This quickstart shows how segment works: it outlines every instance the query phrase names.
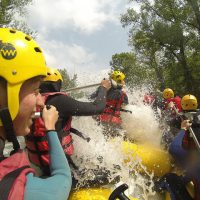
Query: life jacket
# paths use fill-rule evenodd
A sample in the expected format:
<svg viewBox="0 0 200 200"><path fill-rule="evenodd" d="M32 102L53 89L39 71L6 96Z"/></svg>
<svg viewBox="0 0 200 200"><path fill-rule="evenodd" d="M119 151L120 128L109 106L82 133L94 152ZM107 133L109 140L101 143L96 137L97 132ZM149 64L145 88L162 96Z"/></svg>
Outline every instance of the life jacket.
<svg viewBox="0 0 200 200"><path fill-rule="evenodd" d="M24 200L24 197L26 182L27 181L26 176L29 173L35 173L35 172L31 167L30 169L30 164L24 151L20 150L18 152L14 154L0 162L0 199L3 200Z"/></svg>
<svg viewBox="0 0 200 200"><path fill-rule="evenodd" d="M120 115L120 110L125 98L126 94L124 91L117 89L119 90L115 90L111 91L114 93L113 97L111 94L111 98L107 99L106 102L106 106L103 112L99 117L100 122L105 122L112 123L120 125L122 122ZM120 92L120 97L114 94L116 93Z"/></svg>
<svg viewBox="0 0 200 200"><path fill-rule="evenodd" d="M49 166L49 147L46 134L45 132L46 130L44 124L44 122L42 118L37 118L39 119L36 119L31 132L27 137L26 135L26 144L28 151L29 158L31 162L41 167ZM72 117L71 116L69 120L65 122L65 124L62 129L58 132L58 136L63 149L67 157L72 155L74 150L72 137L70 133ZM56 92L54 93L45 93L41 95L44 97L44 101L46 105L46 103L49 97L50 97L58 95L68 95L65 93L60 92Z"/></svg>
<svg viewBox="0 0 200 200"><path fill-rule="evenodd" d="M181 104L181 98L178 96L176 96L176 97L168 99L164 101L165 106L165 110L166 110L169 103L172 102L175 104L176 110L177 108L179 113L180 112L182 111Z"/></svg>
<svg viewBox="0 0 200 200"><path fill-rule="evenodd" d="M155 100L155 97L151 95L144 95L143 103L147 105L151 105Z"/></svg>

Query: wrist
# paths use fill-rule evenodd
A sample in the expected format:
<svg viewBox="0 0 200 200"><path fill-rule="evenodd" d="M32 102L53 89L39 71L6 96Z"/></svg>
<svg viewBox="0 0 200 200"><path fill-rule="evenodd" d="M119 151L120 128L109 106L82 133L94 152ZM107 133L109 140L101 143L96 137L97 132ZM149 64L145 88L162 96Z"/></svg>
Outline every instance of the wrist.
<svg viewBox="0 0 200 200"><path fill-rule="evenodd" d="M46 123L48 124L45 124L45 127L47 131L50 130L55 130L55 124L51 123L53 124L50 123Z"/></svg>
<svg viewBox="0 0 200 200"><path fill-rule="evenodd" d="M108 90L108 88L106 86L102 85L101 86L103 89Z"/></svg>
<svg viewBox="0 0 200 200"><path fill-rule="evenodd" d="M45 131L47 132L45 133L52 132L56 132L56 130L54 129L50 129Z"/></svg>

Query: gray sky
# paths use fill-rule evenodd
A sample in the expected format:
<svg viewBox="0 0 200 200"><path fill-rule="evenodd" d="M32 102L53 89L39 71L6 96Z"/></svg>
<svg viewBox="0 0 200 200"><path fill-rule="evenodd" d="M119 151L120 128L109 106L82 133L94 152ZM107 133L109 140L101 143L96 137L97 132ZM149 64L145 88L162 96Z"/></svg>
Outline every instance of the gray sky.
<svg viewBox="0 0 200 200"><path fill-rule="evenodd" d="M45 53L48 66L59 68L66 68L71 74L78 73L82 71L87 72L87 71L92 72L99 71L103 69L109 68L109 62L113 54L123 52L130 51L128 44L128 30L123 28L122 27L120 21L120 14L124 13L129 5L127 0L51 0L35 0L33 5L28 7L28 12L29 14L27 20L29 25L38 32L37 41L43 49Z"/></svg>

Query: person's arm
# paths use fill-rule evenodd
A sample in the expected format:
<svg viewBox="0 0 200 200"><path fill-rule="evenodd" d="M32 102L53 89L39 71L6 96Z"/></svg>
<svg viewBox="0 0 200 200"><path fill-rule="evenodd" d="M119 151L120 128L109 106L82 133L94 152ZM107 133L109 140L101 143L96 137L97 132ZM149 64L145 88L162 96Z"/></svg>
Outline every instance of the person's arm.
<svg viewBox="0 0 200 200"><path fill-rule="evenodd" d="M171 154L174 158L174 159L180 163L181 165L185 165L187 161L188 155L188 151L183 148L183 140L186 133L186 132L191 125L192 124L188 121L190 120L185 120L181 122L181 129L177 136L175 138L172 142L169 148L170 155Z"/></svg>
<svg viewBox="0 0 200 200"><path fill-rule="evenodd" d="M55 132L55 124L58 118L58 113L52 105L50 109L44 108L43 111L43 115L42 115L47 133L49 147L50 163L51 177L49 177L44 179L36 177L31 173L27 174L27 180L25 190L25 195L24 199L27 200L39 200L37 199L53 200L57 199L61 200L65 200L68 198L71 187L72 182L70 169L66 158L57 135L57 132Z"/></svg>
<svg viewBox="0 0 200 200"><path fill-rule="evenodd" d="M50 98L47 103L55 106L59 112L59 116L62 118L64 118L74 116L88 116L102 113L104 109L106 104L106 100L107 90L109 90L111 86L111 84L110 80L104 79L103 81L102 79L101 85L98 90L98 94L97 97L94 102L81 102L74 99L68 96L63 95L55 96L54 98Z"/></svg>
<svg viewBox="0 0 200 200"><path fill-rule="evenodd" d="M187 154L187 150L186 152L182 146L183 139L185 134L185 130L181 130L178 134L174 139L170 145L169 149L169 153L173 156L175 160L182 164L182 162L186 159L184 159Z"/></svg>
<svg viewBox="0 0 200 200"><path fill-rule="evenodd" d="M27 183L25 189L25 196L24 200L39 200L37 199L53 200L57 199L62 200L67 200L69 193L71 189L72 180L71 177L71 171L64 153L59 141L57 134L55 131L51 131L47 133L50 150L49 155L50 153L50 161L51 177L46 178L44 179L37 177L36 177L31 173L30 173L26 176L27 178Z"/></svg>
<svg viewBox="0 0 200 200"><path fill-rule="evenodd" d="M105 107L106 103L106 99L107 89L101 86L99 89L98 95L94 102L81 102L74 99L68 96L62 95L56 96L48 100L48 104L54 105L57 109L59 112L60 117L75 116L88 116L102 113Z"/></svg>
<svg viewBox="0 0 200 200"><path fill-rule="evenodd" d="M97 90L90 95L89 99L95 99L97 97L99 88Z"/></svg>
<svg viewBox="0 0 200 200"><path fill-rule="evenodd" d="M129 102L127 94L125 94L124 99L123 105L124 104L126 105L129 104Z"/></svg>

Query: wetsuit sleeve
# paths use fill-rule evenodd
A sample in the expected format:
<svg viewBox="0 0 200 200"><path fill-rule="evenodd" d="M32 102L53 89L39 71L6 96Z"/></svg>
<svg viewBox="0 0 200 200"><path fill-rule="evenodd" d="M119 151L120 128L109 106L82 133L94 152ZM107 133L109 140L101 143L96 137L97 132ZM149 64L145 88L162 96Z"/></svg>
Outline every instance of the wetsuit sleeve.
<svg viewBox="0 0 200 200"><path fill-rule="evenodd" d="M44 179L37 177L36 177L31 173L30 173L25 177L27 177L27 181L25 189L25 196L24 200L36 200L40 199L51 200L59 199L60 200L64 200L68 199L69 193L71 189L72 180L71 177L71 172L66 158L56 133L57 132L51 131L47 133L48 135L48 141L50 149L50 161L51 177L46 178Z"/></svg>
<svg viewBox="0 0 200 200"><path fill-rule="evenodd" d="M185 134L185 130L181 130L178 134L174 139L171 144L169 148L169 151L170 153L179 164L184 165L187 157L188 153L182 146L183 139Z"/></svg>
<svg viewBox="0 0 200 200"><path fill-rule="evenodd" d="M48 100L48 104L54 105L57 109L61 118L65 117L74 116L88 116L102 113L105 107L106 103L106 96L107 92L106 88L102 87L99 87L98 94L94 102L81 102L74 99L68 96L63 95L59 95L52 98Z"/></svg>
<svg viewBox="0 0 200 200"><path fill-rule="evenodd" d="M127 94L125 94L124 99L123 105L124 104L129 104L129 102Z"/></svg>
<svg viewBox="0 0 200 200"><path fill-rule="evenodd" d="M99 90L100 86L94 93L93 92L89 98L90 99L95 99L98 95Z"/></svg>

